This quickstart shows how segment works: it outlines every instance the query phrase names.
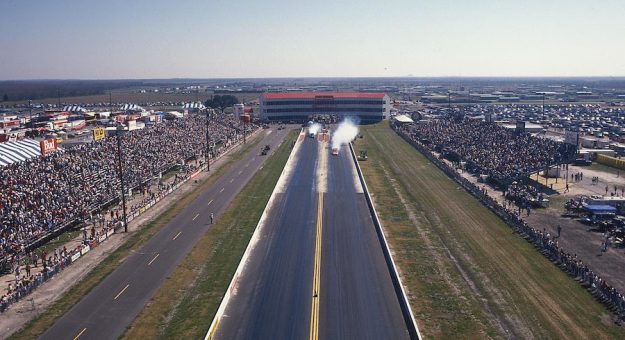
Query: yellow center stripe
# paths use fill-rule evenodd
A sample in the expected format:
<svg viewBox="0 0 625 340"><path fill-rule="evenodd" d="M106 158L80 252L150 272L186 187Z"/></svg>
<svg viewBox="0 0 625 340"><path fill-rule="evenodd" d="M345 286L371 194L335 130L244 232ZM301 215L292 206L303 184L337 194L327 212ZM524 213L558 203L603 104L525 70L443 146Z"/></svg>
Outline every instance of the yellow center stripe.
<svg viewBox="0 0 625 340"><path fill-rule="evenodd" d="M317 340L319 333L319 311L320 289L321 256L323 223L323 193L319 193L317 216L316 232L315 255L313 281L313 289L311 309L310 338L310 340Z"/></svg>
<svg viewBox="0 0 625 340"><path fill-rule="evenodd" d="M120 297L119 296L123 294L125 290L129 287L129 284L127 284L114 298L114 300L118 300L116 299Z"/></svg>
<svg viewBox="0 0 625 340"><path fill-rule="evenodd" d="M73 340L77 340L86 330L86 328L83 328L73 339Z"/></svg>
<svg viewBox="0 0 625 340"><path fill-rule="evenodd" d="M161 254L156 254L147 265L150 266L160 255Z"/></svg>
<svg viewBox="0 0 625 340"><path fill-rule="evenodd" d="M174 240L178 238L182 232L181 231L177 233L172 240Z"/></svg>

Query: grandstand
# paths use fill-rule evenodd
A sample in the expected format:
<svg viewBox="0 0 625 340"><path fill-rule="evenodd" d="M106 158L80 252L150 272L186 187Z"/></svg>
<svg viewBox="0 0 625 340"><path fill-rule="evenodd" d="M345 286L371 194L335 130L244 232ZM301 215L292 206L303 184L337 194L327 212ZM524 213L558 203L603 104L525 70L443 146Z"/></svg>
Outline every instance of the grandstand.
<svg viewBox="0 0 625 340"><path fill-rule="evenodd" d="M287 93L263 93L260 98L261 119L272 121L293 121L304 122L317 115L330 115L340 117L357 117L363 123L373 123L387 118L390 111L390 98L384 93L348 92L291 92Z"/></svg>

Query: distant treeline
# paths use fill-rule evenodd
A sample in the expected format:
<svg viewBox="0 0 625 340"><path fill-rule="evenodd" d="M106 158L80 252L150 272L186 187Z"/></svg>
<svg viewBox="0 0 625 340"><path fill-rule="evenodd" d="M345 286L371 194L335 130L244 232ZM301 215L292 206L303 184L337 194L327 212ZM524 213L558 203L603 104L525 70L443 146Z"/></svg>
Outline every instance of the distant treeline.
<svg viewBox="0 0 625 340"><path fill-rule="evenodd" d="M8 101L35 100L47 98L66 97L103 94L107 91L117 89L143 85L144 81L128 80L29 80L25 81L0 81L0 95L2 101Z"/></svg>
<svg viewBox="0 0 625 340"><path fill-rule="evenodd" d="M240 103L239 99L235 96L231 95L214 95L213 97L205 101L205 106L216 109L224 110L225 108L233 106L235 104Z"/></svg>

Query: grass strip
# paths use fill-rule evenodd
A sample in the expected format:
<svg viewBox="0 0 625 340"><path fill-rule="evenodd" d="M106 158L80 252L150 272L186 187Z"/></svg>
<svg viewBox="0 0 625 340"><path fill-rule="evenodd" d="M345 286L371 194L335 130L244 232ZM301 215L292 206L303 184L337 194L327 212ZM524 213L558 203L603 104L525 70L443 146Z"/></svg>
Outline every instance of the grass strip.
<svg viewBox="0 0 625 340"><path fill-rule="evenodd" d="M9 339L33 339L39 336L67 312L107 276L120 265L129 254L140 247L158 232L188 204L198 197L202 192L206 190L220 177L226 172L231 170L234 164L250 151L256 148L262 138L254 138L251 142L232 154L221 167L212 173L208 179L183 198L171 204L170 208L138 230L132 233L124 243L95 267L79 282L71 288L45 311L28 322L18 331L12 335Z"/></svg>
<svg viewBox="0 0 625 340"><path fill-rule="evenodd" d="M364 137L356 142L356 151L366 149L370 158L361 165L409 296L410 303L424 338L589 338L624 338L625 330L612 324L612 316L577 283L566 275L523 239L513 233L502 221L391 130L387 122L362 127Z"/></svg>
<svg viewBox="0 0 625 340"><path fill-rule="evenodd" d="M296 139L298 131L293 130L277 150L237 196L214 226L203 236L189 254L160 288L142 312L124 334L124 339L150 338L179 339L196 339L203 338L215 314L275 186L290 154L292 140Z"/></svg>

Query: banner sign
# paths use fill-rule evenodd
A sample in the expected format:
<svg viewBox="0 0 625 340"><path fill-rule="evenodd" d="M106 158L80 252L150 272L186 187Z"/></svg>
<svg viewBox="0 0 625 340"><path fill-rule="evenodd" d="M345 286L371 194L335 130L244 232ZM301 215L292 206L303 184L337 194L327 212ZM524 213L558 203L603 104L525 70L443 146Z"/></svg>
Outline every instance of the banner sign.
<svg viewBox="0 0 625 340"><path fill-rule="evenodd" d="M41 154L44 155L44 156L57 150L57 141L54 137L49 139L45 139L40 142Z"/></svg>
<svg viewBox="0 0 625 340"><path fill-rule="evenodd" d="M565 134L565 143L577 146L579 143L579 134L578 132L570 131L566 131Z"/></svg>
<svg viewBox="0 0 625 340"><path fill-rule="evenodd" d="M81 254L80 252L77 252L71 256L71 261L74 262L79 258L80 258Z"/></svg>
<svg viewBox="0 0 625 340"><path fill-rule="evenodd" d="M100 140L104 138L105 138L105 129L103 128L97 128L92 130L93 136L93 140L96 141Z"/></svg>

